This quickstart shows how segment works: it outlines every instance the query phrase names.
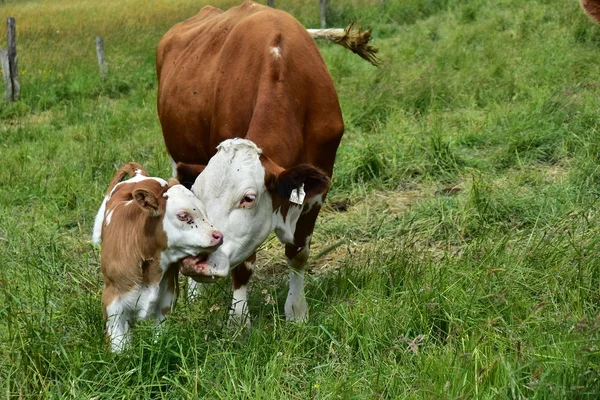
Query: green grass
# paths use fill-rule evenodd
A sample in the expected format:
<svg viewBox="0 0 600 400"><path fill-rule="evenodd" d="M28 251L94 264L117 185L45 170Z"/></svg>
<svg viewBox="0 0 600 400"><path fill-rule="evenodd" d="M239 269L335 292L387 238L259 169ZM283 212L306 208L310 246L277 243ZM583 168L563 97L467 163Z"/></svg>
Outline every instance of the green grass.
<svg viewBox="0 0 600 400"><path fill-rule="evenodd" d="M156 114L155 45L171 25L196 13L205 2L186 0L140 1L0 0L0 14L17 17L22 100L0 110L0 398L251 398L330 399L386 398L599 398L600 386L600 27L592 24L575 1L401 0L331 0L327 16L331 26L341 26L351 19L371 28L384 65L378 70L342 48L319 44L338 91L347 130L339 150L330 198L316 228L307 286L310 320L302 325L285 323L282 310L288 288L282 248L273 237L265 243L250 295L251 331L234 332L226 328L230 291L227 279L207 289L200 300L190 303L181 299L157 340L149 324L136 326L134 345L118 357L106 352L100 300L102 285L98 251L89 243L95 214L114 170L124 162L138 161L154 175L168 177L171 171ZM318 1L280 1L277 6L294 14L305 26L318 26ZM93 37L103 34L110 71L107 82L99 81ZM225 8L238 2L216 1Z"/></svg>

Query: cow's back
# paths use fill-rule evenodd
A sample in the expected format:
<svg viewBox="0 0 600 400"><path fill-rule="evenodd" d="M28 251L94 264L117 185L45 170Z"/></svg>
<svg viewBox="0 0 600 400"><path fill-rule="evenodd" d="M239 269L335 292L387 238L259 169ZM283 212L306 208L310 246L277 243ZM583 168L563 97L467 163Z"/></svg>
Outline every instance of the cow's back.
<svg viewBox="0 0 600 400"><path fill-rule="evenodd" d="M284 168L304 162L320 167L331 175L335 153L343 132L343 123L335 89L320 52L305 28L287 13L247 1L240 6L224 12L212 7L205 7L198 15L175 26L164 36L157 48L157 69L159 82L158 109L167 149L176 162L205 164L214 153L217 145L224 140L236 137L244 137L253 141L271 158Z"/></svg>

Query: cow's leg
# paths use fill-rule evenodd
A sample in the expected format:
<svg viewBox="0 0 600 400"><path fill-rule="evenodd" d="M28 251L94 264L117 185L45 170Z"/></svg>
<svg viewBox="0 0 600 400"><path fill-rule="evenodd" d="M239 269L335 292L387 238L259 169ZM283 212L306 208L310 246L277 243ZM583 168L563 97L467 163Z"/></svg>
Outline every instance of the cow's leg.
<svg viewBox="0 0 600 400"><path fill-rule="evenodd" d="M319 213L324 196L319 196L312 199L305 205L305 209L298 220L294 234L294 244L285 243L285 250L286 258L290 271L290 281L288 294L284 308L287 321L306 322L308 319L308 309L304 289L304 275L310 251L311 236Z"/></svg>
<svg viewBox="0 0 600 400"><path fill-rule="evenodd" d="M301 246L286 244L285 247L286 259L290 270L289 274L290 280L288 294L284 308L287 321L305 322L308 320L308 309L304 289L304 275L310 249L310 235L305 246Z"/></svg>
<svg viewBox="0 0 600 400"><path fill-rule="evenodd" d="M244 326L250 324L250 317L248 311L247 299L248 289L248 283L252 275L254 266L256 259L256 253L254 253L245 261L231 271L233 291L232 305L230 309L230 324L234 326Z"/></svg>

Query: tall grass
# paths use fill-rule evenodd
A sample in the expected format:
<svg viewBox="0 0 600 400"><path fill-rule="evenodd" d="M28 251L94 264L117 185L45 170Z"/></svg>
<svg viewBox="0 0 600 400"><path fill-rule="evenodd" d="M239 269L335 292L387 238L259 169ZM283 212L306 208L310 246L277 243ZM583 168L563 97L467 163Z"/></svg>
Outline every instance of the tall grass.
<svg viewBox="0 0 600 400"><path fill-rule="evenodd" d="M372 29L384 66L377 70L344 49L319 44L337 88L347 129L338 154L329 202L316 227L307 289L311 320L302 325L284 323L282 310L288 288L281 248L273 237L265 243L250 295L251 330L236 333L226 327L230 291L227 279L207 288L197 302L180 301L158 335L144 322L136 327L134 344L125 354L116 356L106 352L100 303L102 284L97 250L88 243L95 213L114 169L127 160L140 162L154 175L168 177L170 168L155 110L154 47L170 26L196 13L206 3L188 0L165 1L9 0L0 3L0 15L17 17L22 100L0 108L0 395L4 398L522 398L597 398L600 394L600 218L598 201L600 172L600 29L586 18L575 1L412 0L408 1L340 0L330 1L326 17L331 26L341 26L353 19ZM318 1L277 1L308 27L319 24ZM98 79L94 36L104 35L109 66L108 81ZM216 1L224 9L238 2Z"/></svg>

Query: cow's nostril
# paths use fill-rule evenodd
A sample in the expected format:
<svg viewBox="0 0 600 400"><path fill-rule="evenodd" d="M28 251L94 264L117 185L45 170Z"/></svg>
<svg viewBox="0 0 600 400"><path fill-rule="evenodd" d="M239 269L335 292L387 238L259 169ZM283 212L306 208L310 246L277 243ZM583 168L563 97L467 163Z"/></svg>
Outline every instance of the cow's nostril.
<svg viewBox="0 0 600 400"><path fill-rule="evenodd" d="M223 237L222 233L218 232L220 231L216 231L212 233L212 236L217 242L222 243Z"/></svg>

